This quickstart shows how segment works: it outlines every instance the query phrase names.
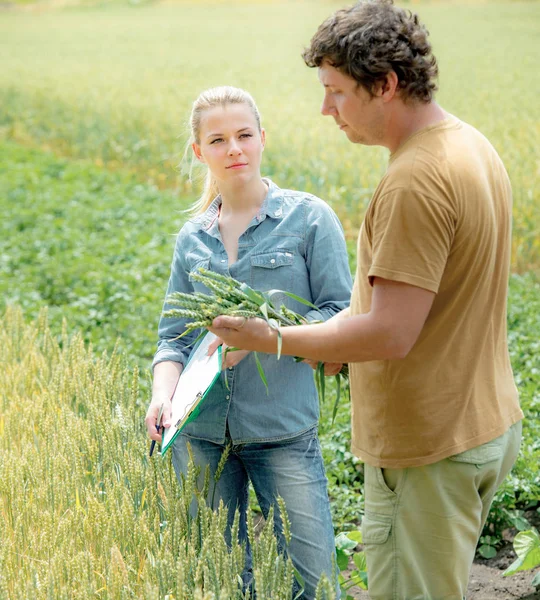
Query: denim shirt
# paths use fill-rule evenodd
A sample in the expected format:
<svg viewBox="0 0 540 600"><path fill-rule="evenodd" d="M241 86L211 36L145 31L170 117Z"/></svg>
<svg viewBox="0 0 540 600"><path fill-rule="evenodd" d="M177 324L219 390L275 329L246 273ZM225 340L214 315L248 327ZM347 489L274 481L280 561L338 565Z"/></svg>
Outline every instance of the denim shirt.
<svg viewBox="0 0 540 600"><path fill-rule="evenodd" d="M334 212L325 202L307 193L281 189L266 178L269 188L261 209L238 240L238 260L230 266L218 225L218 215L221 199L219 195L204 213L186 222L177 237L167 294L177 291L210 293L206 287L190 279L190 274L201 267L232 277L260 291L279 289L293 293L317 305L318 311L285 296L277 300L310 320L327 320L349 305L352 282L342 227ZM289 439L316 425L319 417L319 406L312 368L308 364L295 362L293 357L258 353L268 384L268 393L258 372L253 353L249 353L237 366L225 370L210 390L196 419L186 425L182 433L188 436L224 444L227 424L231 440L236 444ZM187 347L198 335L198 331L175 340L184 330L186 320L161 317L158 330L159 342L152 366L163 361L173 361L185 364L192 349ZM164 309L173 308L164 303Z"/></svg>

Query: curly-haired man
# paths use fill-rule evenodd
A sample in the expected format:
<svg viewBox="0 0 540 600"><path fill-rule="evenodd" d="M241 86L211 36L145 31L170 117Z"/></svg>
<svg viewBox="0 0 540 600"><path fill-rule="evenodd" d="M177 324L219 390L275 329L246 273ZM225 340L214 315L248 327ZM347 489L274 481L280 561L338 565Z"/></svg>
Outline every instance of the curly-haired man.
<svg viewBox="0 0 540 600"><path fill-rule="evenodd" d="M282 328L282 353L322 361L350 363L353 451L365 461L365 513L362 524L367 559L370 596L375 600L463 600L475 549L494 494L515 461L520 446L522 413L509 361L506 326L506 302L510 255L512 197L508 176L496 151L477 130L444 111L433 99L437 66L426 32L417 17L387 1L367 1L337 12L321 25L302 56L309 67L317 67L324 94L322 114L331 116L352 143L386 146L391 152L389 165L367 209L358 240L358 264L351 307L324 324ZM261 320L219 317L212 328L227 344L251 350L276 352L276 333Z"/></svg>

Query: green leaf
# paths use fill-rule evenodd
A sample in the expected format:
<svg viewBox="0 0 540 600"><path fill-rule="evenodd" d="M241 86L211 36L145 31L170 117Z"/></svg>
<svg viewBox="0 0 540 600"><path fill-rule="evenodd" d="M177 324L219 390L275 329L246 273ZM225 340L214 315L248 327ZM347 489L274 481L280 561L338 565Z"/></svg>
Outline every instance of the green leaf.
<svg viewBox="0 0 540 600"><path fill-rule="evenodd" d="M340 532L335 538L335 546L337 550L349 551L355 549L357 542L350 538L347 532Z"/></svg>
<svg viewBox="0 0 540 600"><path fill-rule="evenodd" d="M295 300L300 303L315 309L318 310L320 309L315 305L309 301L305 299L290 292L285 291L276 289L266 292L271 298L275 294L282 294L291 298Z"/></svg>
<svg viewBox="0 0 540 600"><path fill-rule="evenodd" d="M366 557L364 552L358 552L353 555L353 559L355 566L361 571L363 571L367 572L367 566Z"/></svg>
<svg viewBox="0 0 540 600"><path fill-rule="evenodd" d="M267 322L268 322L269 318L268 313L268 306L265 301L259 308L261 312L264 316Z"/></svg>
<svg viewBox="0 0 540 600"><path fill-rule="evenodd" d="M356 570L351 573L351 579L354 583L356 585L362 589L367 590L368 588L368 576L367 571L362 571Z"/></svg>
<svg viewBox="0 0 540 600"><path fill-rule="evenodd" d="M300 589L294 599L295 600L299 599L302 596L305 589L305 581L304 579L298 570L293 566L293 570L294 576L299 585Z"/></svg>
<svg viewBox="0 0 540 600"><path fill-rule="evenodd" d="M276 329L277 335L277 360L279 360L281 356L282 348L282 334L279 328Z"/></svg>
<svg viewBox="0 0 540 600"><path fill-rule="evenodd" d="M479 554L484 558L489 559L495 557L497 553L495 547L489 545L483 544L478 550Z"/></svg>
<svg viewBox="0 0 540 600"><path fill-rule="evenodd" d="M319 392L321 396L321 400L324 404L325 398L325 383L324 366L324 362L319 362L316 371L316 375L318 380L319 388Z"/></svg>
<svg viewBox="0 0 540 600"><path fill-rule="evenodd" d="M265 299L262 294L254 290L243 282L240 286L240 290L246 294L252 302L254 302L258 307L265 303Z"/></svg>
<svg viewBox="0 0 540 600"><path fill-rule="evenodd" d="M503 574L503 576L508 576L520 571L532 569L540 565L540 537L537 531L533 529L528 531L519 532L516 536L513 543L514 549L518 557L508 568Z"/></svg>
<svg viewBox="0 0 540 600"><path fill-rule="evenodd" d="M332 415L332 424L334 424L338 408L341 392L341 378L339 374L339 372L335 377L337 389L336 390L336 397L333 408Z"/></svg>
<svg viewBox="0 0 540 600"><path fill-rule="evenodd" d="M356 531L351 531L347 533L347 537L357 543L362 543L362 534L360 530L354 530Z"/></svg>
<svg viewBox="0 0 540 600"><path fill-rule="evenodd" d="M531 582L531 586L536 587L540 587L540 572L538 572L535 576Z"/></svg>
<svg viewBox="0 0 540 600"><path fill-rule="evenodd" d="M268 395L268 383L262 366L259 358L257 352L253 352L258 372L265 386Z"/></svg>
<svg viewBox="0 0 540 600"><path fill-rule="evenodd" d="M339 548L336 548L337 565L340 570L341 571L346 570L348 566L349 559L349 555L344 552L345 551Z"/></svg>

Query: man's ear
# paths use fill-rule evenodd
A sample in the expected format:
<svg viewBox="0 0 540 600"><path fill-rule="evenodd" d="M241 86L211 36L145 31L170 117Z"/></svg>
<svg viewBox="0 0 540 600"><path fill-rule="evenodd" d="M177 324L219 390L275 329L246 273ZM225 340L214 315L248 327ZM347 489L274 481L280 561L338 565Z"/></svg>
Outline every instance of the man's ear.
<svg viewBox="0 0 540 600"><path fill-rule="evenodd" d="M385 102L392 100L398 91L399 81L396 72L392 70L387 73L385 77L378 82L374 91L376 96L381 98Z"/></svg>
<svg viewBox="0 0 540 600"><path fill-rule="evenodd" d="M196 157L199 161L204 163L205 161L203 157L201 152L200 147L196 142L193 142L191 146L194 153Z"/></svg>

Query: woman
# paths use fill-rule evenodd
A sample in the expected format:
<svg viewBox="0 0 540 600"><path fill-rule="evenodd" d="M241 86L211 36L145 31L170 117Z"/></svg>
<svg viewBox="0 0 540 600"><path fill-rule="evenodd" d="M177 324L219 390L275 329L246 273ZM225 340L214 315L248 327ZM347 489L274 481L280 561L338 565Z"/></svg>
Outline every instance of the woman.
<svg viewBox="0 0 540 600"><path fill-rule="evenodd" d="M286 298L287 306L311 320L326 320L349 305L351 280L342 228L336 216L324 202L306 193L282 189L259 173L266 138L254 100L247 92L227 86L204 91L194 104L191 117L193 155L208 167L205 191L193 211L197 214L182 227L177 239L167 293L207 291L202 284L191 280L189 274L202 267L234 277L261 291L279 289L295 293L317 305L318 311ZM226 445L233 444L214 497L229 507L230 525L237 506L241 515L240 538L245 541L249 481L253 486L265 517L279 494L284 498L291 523L292 539L287 551L305 582L304 598L314 598L317 582L324 572L330 580L335 552L325 473L317 432L319 406L311 367L285 356L259 355L268 383L268 394L260 378L253 355L245 351L228 352L222 377L211 389L198 417L186 426L173 445L173 462L178 478L188 465L187 441L191 445L196 463L214 472ZM154 362L153 397L145 420L151 439L161 440L155 425L160 404L165 403L163 425L170 426L170 400L196 334L178 339L186 324L182 319L160 319L159 340ZM280 519L276 518L276 532L283 547ZM249 576L250 555L248 550L246 575Z"/></svg>

